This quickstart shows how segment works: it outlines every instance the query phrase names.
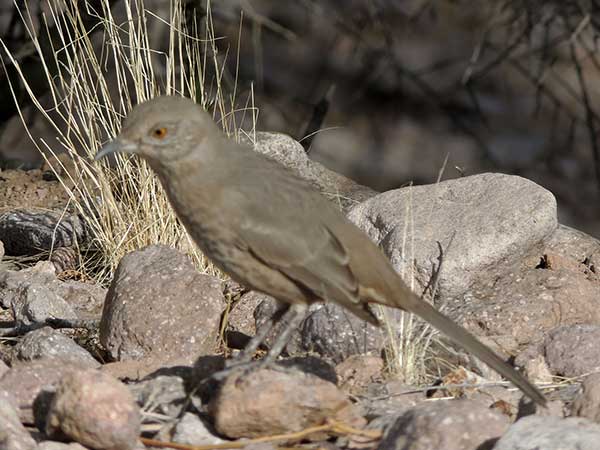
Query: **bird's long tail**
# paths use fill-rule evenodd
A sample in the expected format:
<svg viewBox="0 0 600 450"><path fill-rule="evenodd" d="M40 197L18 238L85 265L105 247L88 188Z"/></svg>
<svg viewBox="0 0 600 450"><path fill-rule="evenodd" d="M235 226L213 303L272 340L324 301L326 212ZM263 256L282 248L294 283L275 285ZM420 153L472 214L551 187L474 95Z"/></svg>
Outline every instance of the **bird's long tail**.
<svg viewBox="0 0 600 450"><path fill-rule="evenodd" d="M465 329L444 315L427 302L421 299L417 296L406 286L402 286L402 291L408 298L399 304L404 309L421 317L456 343L474 355L511 382L516 386L525 394L541 406L545 406L547 401L543 394L523 375L516 370Z"/></svg>

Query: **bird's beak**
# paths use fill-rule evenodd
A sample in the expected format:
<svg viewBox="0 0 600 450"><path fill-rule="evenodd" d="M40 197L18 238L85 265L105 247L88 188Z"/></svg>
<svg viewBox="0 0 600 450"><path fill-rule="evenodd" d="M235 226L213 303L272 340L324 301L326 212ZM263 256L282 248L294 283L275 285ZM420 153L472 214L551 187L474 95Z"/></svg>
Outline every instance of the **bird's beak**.
<svg viewBox="0 0 600 450"><path fill-rule="evenodd" d="M98 152L93 159L97 161L108 155L116 153L134 153L137 148L136 144L122 140L117 138L105 144Z"/></svg>

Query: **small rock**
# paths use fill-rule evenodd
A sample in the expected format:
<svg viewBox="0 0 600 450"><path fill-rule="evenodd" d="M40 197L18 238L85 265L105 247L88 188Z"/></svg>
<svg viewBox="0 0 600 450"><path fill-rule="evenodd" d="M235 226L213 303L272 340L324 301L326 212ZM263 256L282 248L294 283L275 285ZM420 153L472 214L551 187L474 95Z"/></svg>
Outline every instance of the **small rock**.
<svg viewBox="0 0 600 450"><path fill-rule="evenodd" d="M8 270L0 272L0 304L9 309L16 303L23 303L23 293L33 288L44 293L50 292L59 297L78 313L81 318L95 318L100 315L106 292L101 286L77 281L62 281L57 278L54 265L48 261L40 261L33 267L17 271Z"/></svg>
<svg viewBox="0 0 600 450"><path fill-rule="evenodd" d="M30 424L34 424L34 400L35 406L36 418L45 417L47 406L46 402L55 390L58 382L73 370L81 369L81 366L72 362L56 359L45 358L26 362L16 362L0 380L0 389L11 393L16 402L17 411L22 422ZM40 419L35 422L40 423Z"/></svg>
<svg viewBox="0 0 600 450"><path fill-rule="evenodd" d="M309 309L309 313L298 329L293 332L285 349L288 355L293 356L309 353L315 353L335 363L340 363L352 355L361 354L381 355L384 347L384 335L381 329L365 322L344 308L333 303L315 303ZM264 299L255 310L256 328L260 329L265 320L273 315L279 305L276 300L268 296L263 296ZM266 346L272 345L273 340L286 325L281 320L268 335L265 341Z"/></svg>
<svg viewBox="0 0 600 450"><path fill-rule="evenodd" d="M62 298L43 285L30 283L21 290L20 295L12 304L13 315L17 329L26 329L33 326L42 326L50 319L76 320L78 317L73 308Z"/></svg>
<svg viewBox="0 0 600 450"><path fill-rule="evenodd" d="M583 417L600 424L600 373L596 373L587 377L582 384L581 390L576 397L571 406L571 415L576 416Z"/></svg>
<svg viewBox="0 0 600 450"><path fill-rule="evenodd" d="M434 390L431 398L444 398L446 397L461 398L477 392L478 388L473 386L483 384L487 381L477 374L468 370L461 366L459 366L442 377L440 385L445 387L444 389Z"/></svg>
<svg viewBox="0 0 600 450"><path fill-rule="evenodd" d="M49 436L59 436L63 435L90 448L101 450L105 449L124 450L135 449L140 431L140 411L127 387L117 380L101 372L89 369L72 372L63 378L58 385L48 413L46 432Z"/></svg>
<svg viewBox="0 0 600 450"><path fill-rule="evenodd" d="M594 325L575 325L571 326L565 326L557 328L550 332L544 342L546 359L552 373L570 378L598 371L600 368L600 347L598 343L600 339L600 326Z"/></svg>
<svg viewBox="0 0 600 450"><path fill-rule="evenodd" d="M433 449L454 450L476 449L491 448L491 444L506 431L509 425L507 417L476 402L465 400L454 400L422 403L405 412L388 431L378 447L379 450L429 450Z"/></svg>
<svg viewBox="0 0 600 450"><path fill-rule="evenodd" d="M344 361L336 366L335 369L339 382L339 387L346 392L354 394L362 394L370 384L377 381L381 381L384 362L382 358L378 356L364 355L352 355Z"/></svg>
<svg viewBox="0 0 600 450"><path fill-rule="evenodd" d="M60 332L48 327L44 327L27 333L15 347L14 350L17 360L26 361L47 357L68 360L79 364L83 367L95 368L100 365L89 352L78 345L71 339Z"/></svg>
<svg viewBox="0 0 600 450"><path fill-rule="evenodd" d="M106 298L100 326L100 340L114 360L124 360L150 358L167 362L174 359L186 358L191 362L200 355L211 353L215 348L221 314L224 308L224 301L220 282L217 278L198 273L188 258L176 250L163 246L151 246L129 253L120 261Z"/></svg>
<svg viewBox="0 0 600 450"><path fill-rule="evenodd" d="M536 415L543 416L543 417L550 416L561 418L563 418L567 416L568 411L563 400L559 398L548 401L546 408L538 408L536 411ZM526 414L523 414L524 417Z"/></svg>
<svg viewBox="0 0 600 450"><path fill-rule="evenodd" d="M278 310L282 305L272 297L264 294L257 294L258 299L262 299L255 308L253 314L255 321L255 330L261 330L264 325ZM302 345L301 324L299 328L292 331L284 352L291 356L296 356L303 355L305 351ZM281 331L285 328L286 323L281 319L273 328L267 336L263 343L267 348L271 347ZM312 305L309 309L309 315L315 306L316 305Z"/></svg>
<svg viewBox="0 0 600 450"><path fill-rule="evenodd" d="M415 390L415 386L409 386L398 380L391 380L384 383L373 383L368 387L366 395L362 396L359 404L362 409L364 415L369 421L369 428L373 427L375 420L377 423L376 428L386 428L396 422L394 421L408 410L418 404L426 400L425 393L419 390Z"/></svg>
<svg viewBox="0 0 600 450"><path fill-rule="evenodd" d="M503 377L478 358L468 354L467 359L469 363L467 366L474 369L483 378L488 381L502 381ZM488 347L501 358L505 360L509 360L511 355L505 351L505 344L502 340L495 336L492 338L485 336L478 336L479 340Z"/></svg>
<svg viewBox="0 0 600 450"><path fill-rule="evenodd" d="M180 413L183 406L188 396L185 387L185 382L181 377L173 375L172 376L160 375L128 386L138 404L146 413L156 413L172 417L177 417Z"/></svg>
<svg viewBox="0 0 600 450"><path fill-rule="evenodd" d="M366 423L345 394L332 383L313 375L294 370L286 370L281 369L263 369L255 371L249 376L244 374L243 370L230 375L223 383L218 393L211 400L209 408L216 430L229 438L255 437L301 431L308 427L323 424L326 419L333 419L360 428Z"/></svg>
<svg viewBox="0 0 600 450"><path fill-rule="evenodd" d="M307 316L300 329L303 350L316 353L336 363L340 363L352 355L364 355L368 354L378 356L382 353L385 343L385 337L381 328L370 324L359 318L344 308L334 303L317 304L314 310Z"/></svg>
<svg viewBox="0 0 600 450"><path fill-rule="evenodd" d="M255 291L251 291L242 295L239 301L237 302L229 313L228 318L228 327L233 330L249 336L254 336L256 332L254 316L254 312L258 305L265 299L265 295Z"/></svg>
<svg viewBox="0 0 600 450"><path fill-rule="evenodd" d="M17 412L12 405L16 402L8 392L0 390L0 448L3 450L32 450L36 448L36 443L30 434L21 423Z"/></svg>
<svg viewBox="0 0 600 450"><path fill-rule="evenodd" d="M600 426L584 418L561 418L549 416L536 416L524 417L513 424L494 446L493 450L580 450L597 450L600 439Z"/></svg>
<svg viewBox="0 0 600 450"><path fill-rule="evenodd" d="M541 355L535 356L535 358L528 360L524 368L525 374L529 380L535 383L550 383L553 381L553 377L551 373L545 358Z"/></svg>
<svg viewBox="0 0 600 450"><path fill-rule="evenodd" d="M185 413L175 427L172 440L176 443L196 446L207 445L215 445L224 443L226 441L216 436L210 432L202 420L197 416L191 413Z"/></svg>
<svg viewBox="0 0 600 450"><path fill-rule="evenodd" d="M524 397L521 391L510 386L486 386L484 385L467 394L465 398L479 403L485 407L489 408L502 414L509 418L511 422L515 420L521 410L520 406Z"/></svg>
<svg viewBox="0 0 600 450"><path fill-rule="evenodd" d="M39 254L44 251L49 251L53 248L78 246L82 244L86 238L85 226L77 215L65 214L61 211L50 211L42 209L18 209L0 214L0 239L4 243L6 254L14 256L31 255Z"/></svg>

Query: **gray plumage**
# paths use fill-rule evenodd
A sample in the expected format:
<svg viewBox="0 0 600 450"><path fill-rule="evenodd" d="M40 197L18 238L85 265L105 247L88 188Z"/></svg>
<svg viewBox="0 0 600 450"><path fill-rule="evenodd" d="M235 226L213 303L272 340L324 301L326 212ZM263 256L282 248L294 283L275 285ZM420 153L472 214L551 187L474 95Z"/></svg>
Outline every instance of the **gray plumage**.
<svg viewBox="0 0 600 450"><path fill-rule="evenodd" d="M115 151L137 154L148 162L159 178L176 213L200 249L218 268L249 288L271 295L281 302L301 307L317 301L329 301L337 303L373 325L379 323L369 307L370 302L402 309L418 315L512 382L537 403L545 405L546 399L528 380L465 330L415 295L406 285L377 246L307 182L280 164L227 138L207 113L190 100L177 97L160 97L135 107L125 121L119 137L98 154L98 158Z"/></svg>

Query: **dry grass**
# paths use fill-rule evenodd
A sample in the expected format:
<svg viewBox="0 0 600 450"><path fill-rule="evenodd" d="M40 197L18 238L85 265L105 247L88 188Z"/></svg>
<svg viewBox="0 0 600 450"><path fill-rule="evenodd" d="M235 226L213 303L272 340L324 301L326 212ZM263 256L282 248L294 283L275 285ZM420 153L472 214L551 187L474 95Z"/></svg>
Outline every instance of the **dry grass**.
<svg viewBox="0 0 600 450"><path fill-rule="evenodd" d="M115 136L124 117L135 102L140 102L160 94L183 95L193 98L220 119L226 132L235 136L239 131L233 111L236 104L236 92L229 96L223 91L221 80L224 69L217 57L218 53L209 9L205 23L188 30L181 0L172 0L170 4L170 21L144 9L143 0L135 2L123 2L127 20L118 24L104 2L102 11L92 11L88 2L49 2L52 11L40 33L49 33L52 23L60 45L53 49L54 60L48 61L33 28L31 16L26 10L21 17L30 32L31 41L42 61L51 99L49 103L39 101L34 95L16 57L2 44L10 61L17 69L34 105L48 121L58 136L57 142L35 142L42 153L51 155L64 151L74 159L74 170L66 171L64 167L54 167L77 212L85 217L94 238L91 244L95 257L84 259L82 271L93 273L101 282L109 277L124 254L149 244L158 243L176 247L190 254L201 271L217 273L197 249L175 217L155 176L143 161L118 156L112 169L105 163L94 163L93 157L103 142ZM169 30L166 51L151 47L149 26L156 27L162 25ZM99 21L93 31L84 28L83 10ZM245 108L255 121L255 108ZM202 39L197 38L200 28L205 30ZM50 164L62 164L51 158ZM59 73L52 73L55 66Z"/></svg>
<svg viewBox="0 0 600 450"><path fill-rule="evenodd" d="M439 376L439 364L436 359L431 344L436 341L438 332L426 322L413 314L391 308L379 307L386 336L385 358L387 365L387 371L394 377L399 377L406 383L412 385L426 385ZM404 208L406 220L401 224L403 231L403 241L400 249L407 264L402 269L401 274L405 280L412 280L411 288L414 292L419 288L415 285L414 246L414 239L408 239L415 236L412 202L412 195ZM411 186L406 188L410 193ZM434 291L432 297L436 296Z"/></svg>

